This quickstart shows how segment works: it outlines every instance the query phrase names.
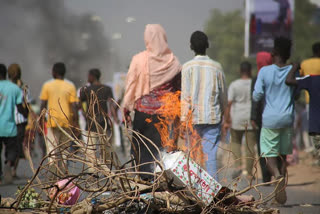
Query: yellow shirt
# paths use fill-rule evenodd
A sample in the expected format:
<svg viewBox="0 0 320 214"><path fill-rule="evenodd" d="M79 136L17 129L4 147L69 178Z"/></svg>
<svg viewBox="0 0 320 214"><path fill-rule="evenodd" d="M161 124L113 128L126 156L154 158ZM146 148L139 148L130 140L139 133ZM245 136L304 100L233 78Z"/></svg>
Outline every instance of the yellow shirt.
<svg viewBox="0 0 320 214"><path fill-rule="evenodd" d="M76 88L72 83L65 80L55 79L47 82L43 85L41 92L40 99L48 102L48 115L49 113L48 127L57 127L56 120L60 126L64 127L68 127L72 119L72 108L71 104L79 101L76 94Z"/></svg>
<svg viewBox="0 0 320 214"><path fill-rule="evenodd" d="M320 75L320 59L319 57L315 57L313 58L312 58L305 60L301 63L301 67L300 74L301 76L314 75ZM309 103L309 95L307 91L305 92L306 98L306 103Z"/></svg>

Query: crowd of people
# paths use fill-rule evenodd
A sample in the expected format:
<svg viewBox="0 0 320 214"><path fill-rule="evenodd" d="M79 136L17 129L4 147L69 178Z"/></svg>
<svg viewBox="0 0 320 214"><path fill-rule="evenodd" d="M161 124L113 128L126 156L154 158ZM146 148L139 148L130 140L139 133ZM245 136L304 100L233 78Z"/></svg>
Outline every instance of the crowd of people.
<svg viewBox="0 0 320 214"><path fill-rule="evenodd" d="M146 50L133 57L128 71L124 94L121 104L124 115L123 119L126 125L132 125L133 131L131 153L136 163L140 164L141 178L148 181L153 178L153 163L158 151L137 135L139 133L152 141L157 147L162 148L161 136L155 125L162 116L158 111L163 104L161 98L166 94L181 91L181 113L180 118L181 124L191 118L193 128L201 138L202 151L206 155L205 168L209 174L217 179L217 150L222 137L229 131L231 135L230 147L235 160L233 178L240 176L243 172L241 160L245 159L247 176L255 177L253 170L255 159L259 157L263 182L269 182L273 178L278 180L276 201L281 204L285 204L287 196L285 192L287 157L293 150L295 103L301 89L306 90L306 114L308 118L308 132L310 136L303 136L309 142L305 144L308 150L314 152L316 164L319 165L320 129L320 42L313 44L313 57L300 63L289 64L292 44L291 40L283 37L275 38L273 52L259 52L256 57L258 70L257 77L252 76L252 64L246 60L240 64L240 78L232 82L227 89L223 66L205 53L209 46L208 36L199 30L191 34L190 47L195 54L194 58L182 65L169 47L165 31L161 25L151 24L146 26L144 37ZM100 82L101 72L95 68L89 70L87 85L80 88L78 93L74 84L65 78L66 68L65 63L57 62L52 67L52 79L43 84L40 96L41 106L38 112L32 108L30 90L21 80L21 67L17 64L13 64L8 67L0 63L0 152L5 145L5 158L4 167L0 172L4 182L11 182L16 173L19 158L24 156L24 151L31 148L31 142L37 132L35 122L41 127L45 127L45 146L47 154L56 152L55 156L50 156L48 162L53 163L55 158L62 154L56 147L60 146L61 151L70 147L69 140L61 128L76 135L86 137L88 145L87 155L94 153L94 149L98 144L100 134L112 135L112 122L120 123L117 112L119 110L114 102L112 89ZM86 131L79 131L79 110L86 118ZM59 171L67 172L68 166L65 161L59 161ZM241 156L241 145L245 137L245 156ZM109 159L112 148L108 147L104 158ZM51 163L51 170L59 173L55 165ZM45 111L48 116L37 119ZM181 135L191 134L181 130Z"/></svg>

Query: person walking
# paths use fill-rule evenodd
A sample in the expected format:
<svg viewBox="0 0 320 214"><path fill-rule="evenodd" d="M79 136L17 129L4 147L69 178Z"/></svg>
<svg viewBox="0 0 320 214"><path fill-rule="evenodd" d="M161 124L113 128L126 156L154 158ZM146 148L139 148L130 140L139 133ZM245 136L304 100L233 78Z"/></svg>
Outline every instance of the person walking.
<svg viewBox="0 0 320 214"><path fill-rule="evenodd" d="M320 42L317 42L312 45L312 50L313 56L310 58L303 61L302 62L300 68L300 76L303 77L309 75L320 75ZM309 114L309 95L307 89L305 92L305 98L307 106L307 110Z"/></svg>
<svg viewBox="0 0 320 214"><path fill-rule="evenodd" d="M13 170L13 177L17 177L16 172L19 163L19 159L24 157L24 151L23 144L25 136L26 128L28 120L28 117L29 116L25 117L20 113L18 111L16 107L15 112L15 119L17 126L17 138L16 136L18 152L18 157L15 162L15 164ZM19 65L15 63L11 64L8 68L8 76L10 80L11 81L18 86L23 94L23 107L26 108L31 109L28 107L31 101L31 97L29 88L25 85L21 79L21 69Z"/></svg>
<svg viewBox="0 0 320 214"><path fill-rule="evenodd" d="M265 105L262 117L262 126L260 140L260 144L262 157L266 158L268 170L279 182L276 187L275 193L276 193L275 199L277 203L284 204L287 199L285 188L286 180L285 182L286 170L286 155L292 154L292 142L294 115L294 87L291 87L285 84L286 77L292 67L293 66L287 64L287 60L290 58L291 50L291 40L283 37L279 37L274 40L274 47L272 53L274 64L263 67L260 71L254 88L253 99L257 101L264 99ZM278 159L282 159L280 169L278 166Z"/></svg>
<svg viewBox="0 0 320 214"><path fill-rule="evenodd" d="M161 97L167 93L173 92L180 90L181 72L181 66L177 58L170 49L167 42L167 37L165 31L161 25L157 24L147 24L145 30L144 37L146 50L138 54L133 57L130 65L126 80L126 87L123 102L123 106L127 123L131 122L130 112L134 111L133 130L151 140L158 148L162 148L161 141L161 137L158 131L154 125L159 122L157 110L162 106ZM139 166L140 175L142 179L149 180L153 178L154 162L158 155L157 149L151 143L135 133L133 133L132 141L133 141L131 152L135 159L136 164Z"/></svg>
<svg viewBox="0 0 320 214"><path fill-rule="evenodd" d="M251 121L252 127L256 130L257 144L257 148L259 156L259 161L261 169L263 182L270 182L271 180L271 174L267 168L266 161L266 159L261 157L260 136L262 125L262 117L264 106L264 99L262 99L257 102L252 99L251 112ZM255 84L260 71L262 67L267 66L272 64L272 57L270 53L262 51L263 52L258 52L256 58L257 67L258 71L257 76L252 79L251 91L251 95L253 93Z"/></svg>
<svg viewBox="0 0 320 214"><path fill-rule="evenodd" d="M66 68L64 63L58 62L53 65L52 72L53 79L46 82L42 87L40 96L41 104L41 113L46 108L48 115L47 128L48 126L46 143L48 159L52 173L62 174L68 171L63 151L68 148L70 139L59 129L62 128L69 133L71 127L79 127L78 120L78 99L76 93L76 89L73 83L64 79ZM56 148L60 145L59 149Z"/></svg>
<svg viewBox="0 0 320 214"><path fill-rule="evenodd" d="M109 113L110 113L115 122L119 122L117 115L115 111L114 104L111 100L113 97L113 93L111 88L105 85L101 84L100 80L101 74L100 69L90 69L88 75L88 85L80 89L80 102L86 104L86 109L83 109L83 111L87 120L86 125L86 137L88 137L88 147L87 154L90 155L95 156L95 151L99 141L101 139L100 135L106 134L109 136L106 138L110 138L112 131L112 124L108 118ZM100 151L105 151L103 157L106 162L110 162L111 158L112 147L111 142L106 142L105 147ZM104 133L104 130L107 130L107 133Z"/></svg>
<svg viewBox="0 0 320 214"><path fill-rule="evenodd" d="M312 45L312 52L313 56L310 58L303 61L302 62L300 65L300 76L302 77L310 75L320 75L320 42L317 42ZM307 116L308 121L309 119L309 105L310 99L308 90L305 90L305 97ZM309 136L305 136L305 138L306 142L310 141L309 145L309 150L313 150L314 146L314 143L311 138L307 139L308 137Z"/></svg>
<svg viewBox="0 0 320 214"><path fill-rule="evenodd" d="M245 150L246 170L249 177L253 176L252 172L256 153L255 151L256 139L256 132L253 128L250 121L251 99L251 71L252 67L249 62L246 61L241 63L240 68L240 78L232 82L229 87L228 92L228 107L226 111L226 115L224 127L228 128L232 127L230 131L231 135L231 150L233 154L235 161L235 165L234 163L235 171L231 174L234 179L242 174L242 164L241 145L243 137L245 136Z"/></svg>
<svg viewBox="0 0 320 214"><path fill-rule="evenodd" d="M303 90L301 89L307 90L310 96L310 102L309 125L309 134L315 147L316 151L316 165L320 167L320 122L319 117L320 119L320 75L308 75L304 77L296 78L295 79L296 72L299 68L299 64L294 64L286 79L286 84L290 86L296 86L298 87L298 91Z"/></svg>
<svg viewBox="0 0 320 214"><path fill-rule="evenodd" d="M217 163L216 154L221 135L222 118L227 104L227 93L225 83L225 79L221 64L209 58L206 54L206 50L209 46L208 38L206 34L200 31L196 31L191 36L190 40L191 50L193 50L195 54L194 58L183 65L182 71L181 94L181 121L186 122L189 116L189 112L192 112L192 123L195 129L201 138L203 152L207 157L205 165L207 172L213 177L217 178Z"/></svg>
<svg viewBox="0 0 320 214"><path fill-rule="evenodd" d="M17 107L18 112L22 114L25 118L29 112L22 106L23 100L23 95L21 89L15 84L10 81L6 80L7 70L6 66L4 64L0 64L0 179L2 176L2 162L1 158L2 150L3 145L5 145L5 154L4 175L3 179L4 183L12 183L12 169L19 154L17 142L17 126L15 120L15 107Z"/></svg>

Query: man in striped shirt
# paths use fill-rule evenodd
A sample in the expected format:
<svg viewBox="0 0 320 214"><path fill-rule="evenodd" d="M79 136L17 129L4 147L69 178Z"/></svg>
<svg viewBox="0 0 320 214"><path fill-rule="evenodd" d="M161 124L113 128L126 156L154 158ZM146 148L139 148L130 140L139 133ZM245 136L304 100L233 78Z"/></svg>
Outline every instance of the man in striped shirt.
<svg viewBox="0 0 320 214"><path fill-rule="evenodd" d="M220 64L217 62L209 58L206 54L206 49L209 47L208 38L203 32L197 31L192 34L190 41L191 43L191 48L195 53L195 57L183 65L182 71L181 108L181 121L188 121L188 112L192 112L191 120L194 128L198 133L202 139L203 152L207 155L206 164L206 169L211 176L216 176L216 158L217 146L220 140L222 119L223 113L227 103L227 93L225 83L224 73Z"/></svg>
<svg viewBox="0 0 320 214"><path fill-rule="evenodd" d="M25 136L25 132L28 120L28 116L29 115L25 116L18 111L17 106L15 109L15 120L17 127L17 136L16 138L17 142L18 156L16 160L14 165L12 174L15 178L17 177L16 172L18 167L19 161L20 158L24 158L23 143ZM30 109L28 107L31 102L30 90L29 90L28 86L24 85L23 81L21 79L22 74L21 72L21 68L18 64L14 63L15 64L11 64L8 68L8 76L11 82L12 82L17 85L20 89L23 95L23 105L26 109Z"/></svg>

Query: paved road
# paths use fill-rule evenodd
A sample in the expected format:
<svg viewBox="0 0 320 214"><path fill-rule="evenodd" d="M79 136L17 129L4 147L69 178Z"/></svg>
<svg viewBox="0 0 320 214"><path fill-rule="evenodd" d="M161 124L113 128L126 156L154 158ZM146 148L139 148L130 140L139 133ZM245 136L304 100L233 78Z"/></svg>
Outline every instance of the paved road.
<svg viewBox="0 0 320 214"><path fill-rule="evenodd" d="M293 185L288 185L287 190L288 200L285 206L279 208L281 214L316 214L320 213L320 189L312 191L310 191L310 185L313 185L312 181L308 183L300 182L302 183L297 183ZM26 181L31 178L32 172L28 163L26 160L22 160L19 166L18 175L19 179L14 180L14 184L10 185L0 185L0 193L2 197L14 197L14 193L16 192L18 186L22 186L25 185ZM265 194L266 194L272 191L274 187L264 187L260 190ZM39 158L35 158L35 162L39 164ZM241 188L245 186L242 182L239 187ZM257 197L257 195L254 196Z"/></svg>
<svg viewBox="0 0 320 214"><path fill-rule="evenodd" d="M309 185L312 185L312 183L302 183L295 185L291 185L289 184L286 189L288 199L286 204L283 206L279 207L275 207L273 208L278 208L279 209L281 214L319 214L320 212L320 188L316 191L307 191L303 190ZM263 194L267 194L272 192L274 190L274 186L266 186L268 187L263 187L259 189ZM254 195L255 198L259 198L257 197L259 196L252 191L248 193ZM269 202L269 204L266 206L273 207Z"/></svg>

